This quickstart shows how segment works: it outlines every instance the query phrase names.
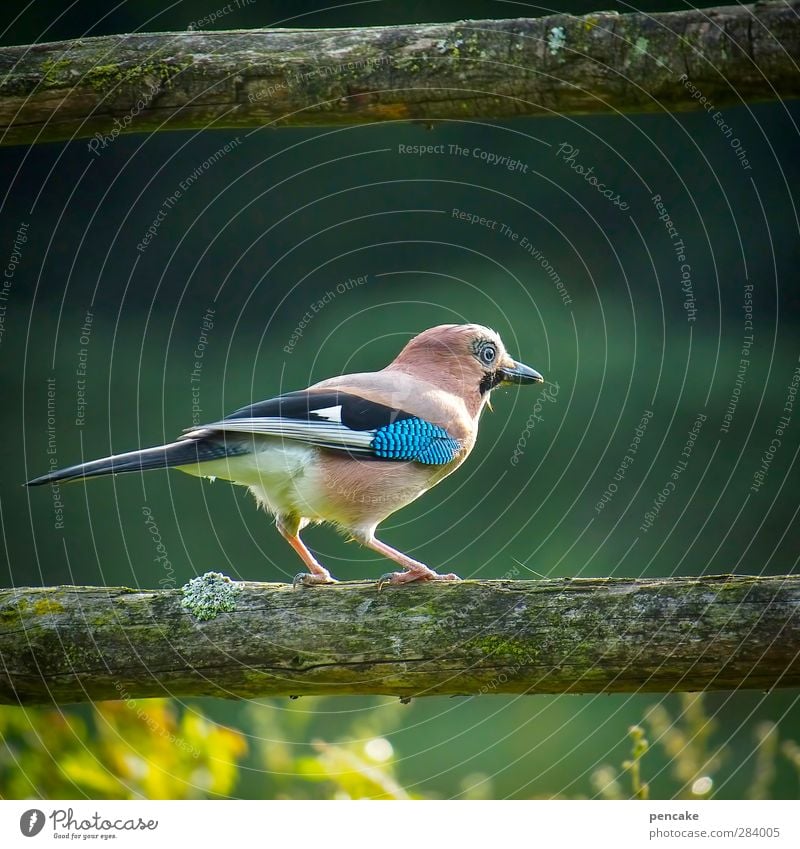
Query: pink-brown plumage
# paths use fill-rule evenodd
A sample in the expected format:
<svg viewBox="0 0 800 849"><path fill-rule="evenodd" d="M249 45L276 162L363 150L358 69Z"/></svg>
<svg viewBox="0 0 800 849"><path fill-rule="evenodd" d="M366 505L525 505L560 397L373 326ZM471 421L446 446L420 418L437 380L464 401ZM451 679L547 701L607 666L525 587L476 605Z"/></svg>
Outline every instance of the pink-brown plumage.
<svg viewBox="0 0 800 849"><path fill-rule="evenodd" d="M428 580L442 577L423 565L375 540L375 529L385 518L413 501L459 467L468 457L476 442L480 415L488 400L491 389L481 388L488 374L500 368L514 369L518 366L507 354L499 337L493 330L477 325L442 325L427 330L412 339L388 366L377 372L353 374L329 379L311 386L310 391L338 390L396 408L443 428L461 444L451 462L440 466L423 465L414 461L379 461L348 456L338 452L321 450L315 465L315 484L329 506L327 520L343 529L360 542L379 551L404 566L407 571L386 576L391 582L402 583L412 580ZM475 355L478 342L489 342L496 347L495 364L490 368ZM318 573L319 581L331 580L327 573Z"/></svg>
<svg viewBox="0 0 800 849"><path fill-rule="evenodd" d="M259 504L275 517L277 528L310 570L294 580L305 584L326 583L334 580L300 540L299 532L310 523L331 522L364 545L395 561L405 570L384 576L380 582L403 583L419 580L456 580L453 574L441 575L375 538L375 529L381 521L425 492L464 463L475 445L480 415L493 388L503 383L541 383L542 376L510 358L497 334L484 326L470 324L437 326L415 336L389 365L377 372L353 374L327 379L305 390L248 406L220 421L188 430L174 443L117 455L53 471L31 481L30 485L171 467L200 477L221 478L249 488Z"/></svg>

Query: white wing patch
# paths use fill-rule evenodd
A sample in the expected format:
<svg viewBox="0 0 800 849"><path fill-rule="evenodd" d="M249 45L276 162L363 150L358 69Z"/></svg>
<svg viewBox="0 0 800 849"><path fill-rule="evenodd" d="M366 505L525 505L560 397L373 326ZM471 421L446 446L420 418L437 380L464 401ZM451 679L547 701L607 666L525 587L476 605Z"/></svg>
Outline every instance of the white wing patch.
<svg viewBox="0 0 800 849"><path fill-rule="evenodd" d="M338 422L327 420L308 421L277 417L248 418L228 419L203 426L212 431L281 437L285 439L297 440L314 446L344 449L357 452L371 453L371 444L374 437L374 431L354 431ZM340 407L328 409L341 411Z"/></svg>
<svg viewBox="0 0 800 849"><path fill-rule="evenodd" d="M342 405L338 405L327 408L314 410L312 411L315 416L323 417L329 421L341 424Z"/></svg>

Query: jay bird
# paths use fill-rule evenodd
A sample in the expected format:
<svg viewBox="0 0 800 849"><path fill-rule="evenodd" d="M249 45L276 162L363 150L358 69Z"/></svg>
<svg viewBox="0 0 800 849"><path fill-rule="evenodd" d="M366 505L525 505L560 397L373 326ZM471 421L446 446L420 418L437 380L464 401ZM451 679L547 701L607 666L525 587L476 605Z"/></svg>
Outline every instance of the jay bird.
<svg viewBox="0 0 800 849"><path fill-rule="evenodd" d="M435 326L412 338L390 365L379 371L340 376L242 408L222 420L186 430L174 443L108 457L55 471L28 482L29 486L120 473L172 467L195 476L224 479L249 488L259 505L275 517L277 529L309 569L293 582L310 585L336 582L300 539L299 532L310 523L333 523L363 545L391 559L404 569L384 575L378 583L402 584L413 581L458 580L455 574L440 574L374 537L377 524L427 491L462 464L475 445L480 415L495 386L540 383L544 378L536 371L511 359L496 332L477 324Z"/></svg>

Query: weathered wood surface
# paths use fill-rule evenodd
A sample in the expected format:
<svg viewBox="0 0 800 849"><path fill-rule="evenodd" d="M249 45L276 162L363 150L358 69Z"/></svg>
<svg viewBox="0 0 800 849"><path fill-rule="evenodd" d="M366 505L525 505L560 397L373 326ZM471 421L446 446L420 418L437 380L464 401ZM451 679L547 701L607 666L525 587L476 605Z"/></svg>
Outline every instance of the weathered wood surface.
<svg viewBox="0 0 800 849"><path fill-rule="evenodd" d="M517 116L633 111L687 110L799 96L800 0L650 14L600 12L583 16L558 14L537 18L344 29L298 29L132 34L0 48L0 143L9 145L92 136L168 129L351 124L390 120L499 119Z"/></svg>
<svg viewBox="0 0 800 849"><path fill-rule="evenodd" d="M240 697L317 694L393 694L401 697L493 693L588 693L785 687L800 685L800 577L744 577L720 576L655 580L589 579L530 581L487 581L383 588L361 582L294 590L285 584L240 583L234 609L210 621L198 621L181 606L181 590L136 591L122 588L62 587L0 590L0 703L24 704L170 695Z"/></svg>

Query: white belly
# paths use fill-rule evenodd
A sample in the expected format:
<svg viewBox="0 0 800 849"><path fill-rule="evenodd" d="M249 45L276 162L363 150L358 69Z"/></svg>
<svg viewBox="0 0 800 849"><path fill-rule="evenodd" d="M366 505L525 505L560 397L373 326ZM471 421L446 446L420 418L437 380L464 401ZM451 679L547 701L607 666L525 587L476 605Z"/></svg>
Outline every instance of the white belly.
<svg viewBox="0 0 800 849"><path fill-rule="evenodd" d="M331 520L330 510L323 497L316 470L318 451L311 446L283 441L266 441L262 450L249 454L184 466L175 467L188 474L211 479L223 479L239 485L247 486L261 506L271 513L277 515L295 515L315 521Z"/></svg>

